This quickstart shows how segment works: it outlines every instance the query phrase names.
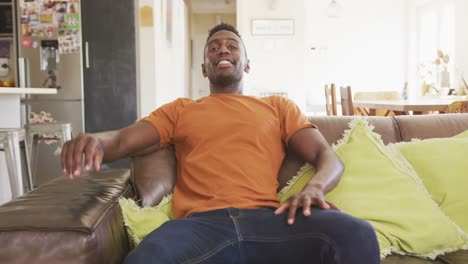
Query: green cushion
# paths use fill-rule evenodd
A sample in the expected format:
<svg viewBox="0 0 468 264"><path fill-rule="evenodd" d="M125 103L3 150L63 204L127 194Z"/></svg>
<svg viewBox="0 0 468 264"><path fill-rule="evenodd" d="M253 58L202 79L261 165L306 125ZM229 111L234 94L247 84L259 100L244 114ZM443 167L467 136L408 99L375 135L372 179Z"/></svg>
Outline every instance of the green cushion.
<svg viewBox="0 0 468 264"><path fill-rule="evenodd" d="M375 228L380 248L382 258L391 253L406 254L434 258L440 254L463 248L466 244L464 234L449 218L442 213L425 189L420 180L414 172L400 156L386 148L380 138L363 120L357 119L350 124L351 129L345 132L343 139L333 148L346 167L341 180L336 188L326 195L327 200L334 203L341 210L354 216L368 221ZM313 176L313 168L303 167L289 185L293 186L298 192Z"/></svg>
<svg viewBox="0 0 468 264"><path fill-rule="evenodd" d="M411 165L422 180L426 188L443 211L448 216L462 228L464 232L468 233L468 132L467 131L452 138L435 138L423 140L415 140L409 142L394 144L390 147L395 147L406 159Z"/></svg>
<svg viewBox="0 0 468 264"><path fill-rule="evenodd" d="M133 199L121 198L119 202L127 231L127 233L133 242L132 246L138 245L141 241L146 236L161 225L169 220L173 219L172 210L172 195L168 195L162 199L162 201L156 207L145 207L141 208Z"/></svg>
<svg viewBox="0 0 468 264"><path fill-rule="evenodd" d="M453 138L468 138L468 130L465 131L459 134L454 136Z"/></svg>

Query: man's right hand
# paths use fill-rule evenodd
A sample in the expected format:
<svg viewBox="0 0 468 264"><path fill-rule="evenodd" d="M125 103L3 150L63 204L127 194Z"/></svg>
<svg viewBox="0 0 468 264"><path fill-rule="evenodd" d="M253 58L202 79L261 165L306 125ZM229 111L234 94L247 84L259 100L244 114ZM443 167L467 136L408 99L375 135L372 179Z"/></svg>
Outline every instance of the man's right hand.
<svg viewBox="0 0 468 264"><path fill-rule="evenodd" d="M68 175L72 179L81 175L82 171L83 161L83 155L85 159L84 165L86 171L90 171L92 165L96 171L100 171L100 165L103 159L103 149L99 141L95 135L91 134L85 134L81 133L74 138L63 145L61 155L61 163L64 173Z"/></svg>
<svg viewBox="0 0 468 264"><path fill-rule="evenodd" d="M83 155L84 157L84 167L86 171L90 170L92 165L96 171L100 171L100 166L102 162L109 162L147 151L154 151L155 146L159 146L160 135L156 128L148 122L137 122L127 127L119 130L102 132L93 134L81 133L71 140L65 143L62 150L61 159L62 167L65 174L69 175L70 179L80 176L83 170Z"/></svg>

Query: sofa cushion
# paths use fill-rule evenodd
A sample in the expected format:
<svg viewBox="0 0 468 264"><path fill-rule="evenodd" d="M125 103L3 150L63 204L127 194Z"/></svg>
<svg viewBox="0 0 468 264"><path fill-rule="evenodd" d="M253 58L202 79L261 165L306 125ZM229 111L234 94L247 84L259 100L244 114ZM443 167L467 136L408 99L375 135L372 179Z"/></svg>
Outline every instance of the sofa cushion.
<svg viewBox="0 0 468 264"><path fill-rule="evenodd" d="M468 250L462 250L454 252L448 254L439 256L438 259L442 260L444 262L442 263L455 264L464 264L468 263Z"/></svg>
<svg viewBox="0 0 468 264"><path fill-rule="evenodd" d="M331 144L335 143L342 138L342 134L348 127L349 122L350 122L356 118L355 116L312 116L308 119L318 127L319 131L321 131L327 141ZM367 122L374 127L374 131L380 135L381 135L381 138L385 144L394 143L400 141L400 135L396 121L392 118L386 117L377 117L366 117Z"/></svg>
<svg viewBox="0 0 468 264"><path fill-rule="evenodd" d="M127 232L132 242L132 246L134 247L140 243L142 239L146 237L150 233L164 223L174 218L172 212L172 194L162 198L161 203L154 207L147 206L142 208L132 199L128 198L120 198L119 203L122 210L122 213Z"/></svg>
<svg viewBox="0 0 468 264"><path fill-rule="evenodd" d="M118 202L118 198L127 196L131 197L132 193L128 180L130 176L130 171L124 169L87 173L71 181L68 177L60 177L0 207L0 263L81 263L85 264L100 263L120 263L129 250L129 246L127 236L123 227L123 221Z"/></svg>
<svg viewBox="0 0 468 264"><path fill-rule="evenodd" d="M448 216L464 230L468 234L468 192L465 190L468 185L468 179L467 175L468 169L468 132L452 138L437 138L401 143L393 144L389 146L398 150L412 166L433 198L443 211Z"/></svg>
<svg viewBox="0 0 468 264"><path fill-rule="evenodd" d="M468 124L468 114L448 114L432 115L410 116L398 116L394 117L397 122L401 135L401 141L410 141L414 138L424 139L433 138L438 138L451 137L467 130Z"/></svg>
<svg viewBox="0 0 468 264"><path fill-rule="evenodd" d="M440 260L422 259L422 258L408 256L392 255L382 260L381 264L447 264L447 263ZM455 264L460 264L458 263L452 263ZM451 262L448 263L452 264Z"/></svg>
<svg viewBox="0 0 468 264"><path fill-rule="evenodd" d="M357 119L352 122L350 131L346 132L343 139L334 148L337 154L345 165L345 170L341 180L336 188L325 196L343 211L362 219L368 220L376 230L382 255L392 252L435 258L438 254L462 248L465 242L459 229L448 217L444 215L432 200L417 176L399 160L385 147L378 134L373 133L364 121Z"/></svg>

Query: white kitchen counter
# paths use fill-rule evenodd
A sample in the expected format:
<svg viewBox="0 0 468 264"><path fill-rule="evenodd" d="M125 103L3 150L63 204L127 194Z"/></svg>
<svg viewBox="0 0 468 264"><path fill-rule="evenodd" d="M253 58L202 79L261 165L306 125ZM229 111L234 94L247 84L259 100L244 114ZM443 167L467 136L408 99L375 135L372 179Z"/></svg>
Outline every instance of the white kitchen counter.
<svg viewBox="0 0 468 264"><path fill-rule="evenodd" d="M57 94L57 89L51 88L26 88L6 87L0 87L0 94L47 94Z"/></svg>
<svg viewBox="0 0 468 264"><path fill-rule="evenodd" d="M0 128L21 128L21 104L20 100L22 95L27 94L56 94L58 89L50 88L12 88L0 87Z"/></svg>
<svg viewBox="0 0 468 264"><path fill-rule="evenodd" d="M0 128L21 128L21 96L25 94L56 94L58 89L48 88L20 88L0 87ZM0 151L0 205L10 200L11 196L10 186L5 162L4 153Z"/></svg>

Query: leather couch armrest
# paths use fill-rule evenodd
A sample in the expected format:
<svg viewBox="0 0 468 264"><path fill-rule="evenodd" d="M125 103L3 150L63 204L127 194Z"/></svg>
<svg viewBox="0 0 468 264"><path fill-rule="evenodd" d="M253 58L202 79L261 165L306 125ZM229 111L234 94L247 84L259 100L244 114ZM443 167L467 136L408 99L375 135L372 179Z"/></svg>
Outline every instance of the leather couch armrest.
<svg viewBox="0 0 468 264"><path fill-rule="evenodd" d="M72 181L66 177L60 177L0 207L0 258L2 263L120 263L130 250L129 243L118 201L122 197L133 197L133 192L129 183L130 171L122 169L88 173Z"/></svg>

